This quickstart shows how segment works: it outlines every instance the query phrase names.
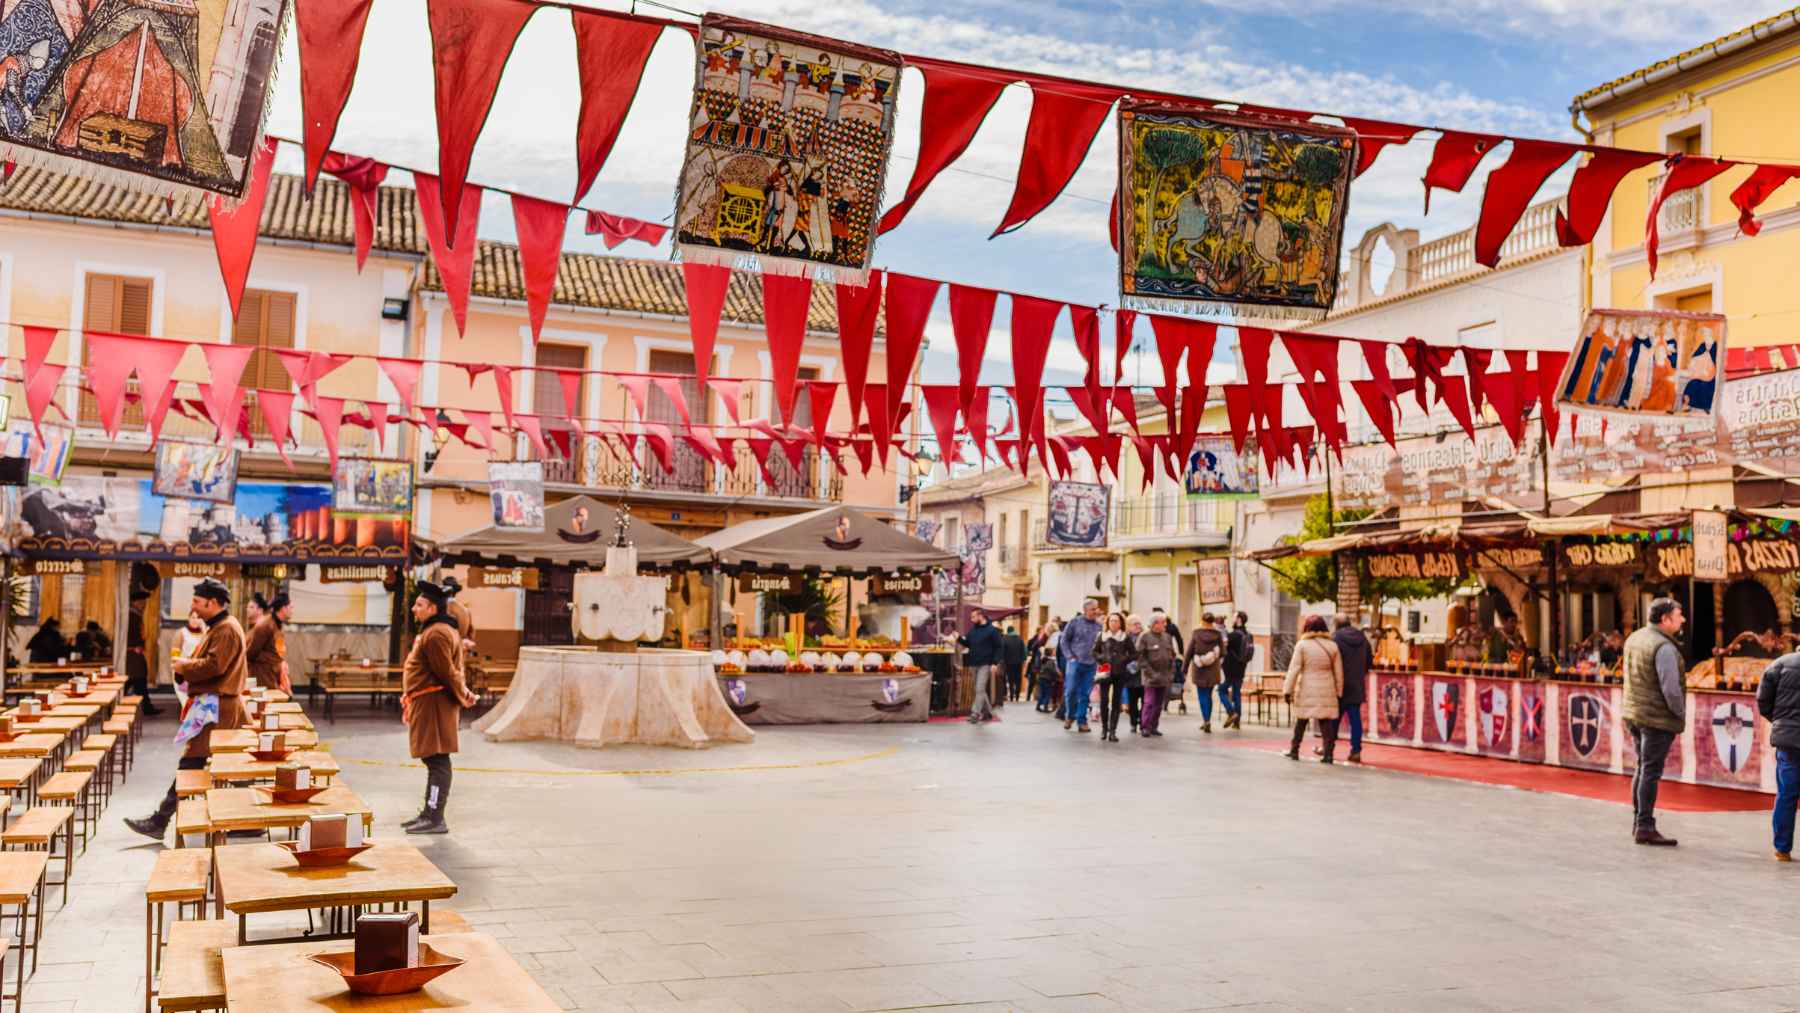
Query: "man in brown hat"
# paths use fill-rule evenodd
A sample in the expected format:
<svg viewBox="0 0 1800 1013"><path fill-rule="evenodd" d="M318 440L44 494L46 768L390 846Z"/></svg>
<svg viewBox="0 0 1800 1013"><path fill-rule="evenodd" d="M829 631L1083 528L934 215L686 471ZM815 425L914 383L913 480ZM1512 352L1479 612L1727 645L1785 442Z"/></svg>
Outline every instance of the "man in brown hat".
<svg viewBox="0 0 1800 1013"><path fill-rule="evenodd" d="M178 770L204 769L210 750L210 737L213 729L235 729L244 725L245 717L240 698L248 676L245 632L229 611L230 596L227 586L209 577L196 584L190 607L205 625L204 637L192 655L173 662L176 679L187 682L188 696L175 741L185 744ZM125 821L132 830L161 841L177 807L176 785L172 782L157 812L149 817Z"/></svg>
<svg viewBox="0 0 1800 1013"><path fill-rule="evenodd" d="M402 700L403 718L408 727L410 755L422 761L429 772L423 812L402 826L409 834L443 834L449 832L444 817L452 774L450 755L458 751L460 710L474 705L477 699L464 683L462 634L449 609L451 594L440 584L420 581L411 613L420 627L403 668Z"/></svg>

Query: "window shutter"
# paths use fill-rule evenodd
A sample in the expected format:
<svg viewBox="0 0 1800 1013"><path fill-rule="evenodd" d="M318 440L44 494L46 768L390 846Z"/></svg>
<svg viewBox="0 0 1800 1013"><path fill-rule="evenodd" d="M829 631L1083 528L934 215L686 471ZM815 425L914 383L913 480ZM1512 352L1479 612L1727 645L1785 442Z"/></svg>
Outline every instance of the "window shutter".
<svg viewBox="0 0 1800 1013"><path fill-rule="evenodd" d="M119 279L104 275L87 275L84 309L84 329L113 332L118 332L117 310Z"/></svg>
<svg viewBox="0 0 1800 1013"><path fill-rule="evenodd" d="M116 329L119 333L137 335L150 335L151 284L148 280L136 279L120 279L119 286L120 295L117 325Z"/></svg>
<svg viewBox="0 0 1800 1013"><path fill-rule="evenodd" d="M98 274L90 274L85 279L83 326L86 330L132 335L149 335L152 288L151 280ZM81 424L92 425L99 423L98 405L92 394L82 393L79 402L78 417ZM122 414L121 425L127 431L145 424L142 404L128 404ZM91 347L87 342L82 342L81 363L84 367L90 362ZM128 386L128 390L137 391L134 379Z"/></svg>
<svg viewBox="0 0 1800 1013"><path fill-rule="evenodd" d="M586 349L578 346L540 343L536 350L535 365L546 368L533 371L533 412L554 419L580 413L580 405L572 406L565 405L560 375L550 369L584 369L586 364ZM581 386L585 388L585 378Z"/></svg>

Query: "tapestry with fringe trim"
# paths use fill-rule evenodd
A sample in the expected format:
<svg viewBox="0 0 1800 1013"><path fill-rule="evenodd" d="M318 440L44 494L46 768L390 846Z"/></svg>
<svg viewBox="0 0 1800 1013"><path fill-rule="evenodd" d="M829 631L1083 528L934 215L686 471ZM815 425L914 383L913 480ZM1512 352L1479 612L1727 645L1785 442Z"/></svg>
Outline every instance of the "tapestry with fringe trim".
<svg viewBox="0 0 1800 1013"><path fill-rule="evenodd" d="M238 198L245 193L272 86L289 0L100 0L84 4L62 0L14 0L0 14L0 158L160 194L202 191Z"/></svg>
<svg viewBox="0 0 1800 1013"><path fill-rule="evenodd" d="M1128 100L1119 111L1121 305L1135 309L1190 314L1290 320L1323 318L1335 298L1349 183L1356 161L1356 134L1341 128Z"/></svg>
<svg viewBox="0 0 1800 1013"><path fill-rule="evenodd" d="M733 266L749 254L758 258L765 273L812 276L827 267L839 283L863 284L872 255L879 208L893 137L901 64L898 54L792 32L734 18L709 15L702 21L690 127L675 213L677 255L685 261Z"/></svg>

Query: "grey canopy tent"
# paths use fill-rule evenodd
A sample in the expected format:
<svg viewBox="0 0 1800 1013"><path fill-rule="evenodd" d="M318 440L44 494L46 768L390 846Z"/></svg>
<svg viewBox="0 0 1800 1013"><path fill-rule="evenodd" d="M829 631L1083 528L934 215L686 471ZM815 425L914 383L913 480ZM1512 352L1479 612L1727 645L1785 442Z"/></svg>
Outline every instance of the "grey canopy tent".
<svg viewBox="0 0 1800 1013"><path fill-rule="evenodd" d="M614 508L588 496L576 496L545 507L545 530L538 532L489 527L441 543L437 548L446 562L456 564L515 566L558 566L600 568L604 565L607 546L613 544L617 513ZM637 549L639 566L662 569L702 566L711 559L710 551L633 516L628 522L627 538Z"/></svg>
<svg viewBox="0 0 1800 1013"><path fill-rule="evenodd" d="M838 505L804 513L746 521L700 537L695 545L711 551L720 569L732 572L744 570L815 570L825 573L865 576L877 573L916 572L960 566L960 557L852 508Z"/></svg>

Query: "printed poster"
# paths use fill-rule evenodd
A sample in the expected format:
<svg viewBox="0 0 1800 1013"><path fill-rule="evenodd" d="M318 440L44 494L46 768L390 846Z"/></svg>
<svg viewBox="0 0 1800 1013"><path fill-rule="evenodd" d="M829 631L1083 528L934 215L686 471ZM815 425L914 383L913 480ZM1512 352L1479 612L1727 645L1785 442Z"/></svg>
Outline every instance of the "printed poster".
<svg viewBox="0 0 1800 1013"><path fill-rule="evenodd" d="M1104 548L1108 543L1108 522L1110 498L1110 487L1098 484L1059 481L1050 483L1048 494L1048 521L1046 527L1046 541L1052 545L1079 548Z"/></svg>
<svg viewBox="0 0 1800 1013"><path fill-rule="evenodd" d="M41 164L60 172L162 190L194 189L238 197L245 191L251 155L260 137L287 10L286 0L10 0L0 6L0 156L26 165Z"/></svg>
<svg viewBox="0 0 1800 1013"><path fill-rule="evenodd" d="M488 467L493 521L494 528L541 533L545 529L544 512L545 507L543 463L539 461L527 462L491 462Z"/></svg>
<svg viewBox="0 0 1800 1013"><path fill-rule="evenodd" d="M1230 437L1202 437L1196 441L1195 446L1188 456L1184 477L1184 491L1189 498L1256 498L1259 494L1259 481L1255 448L1247 444L1245 454L1237 454Z"/></svg>
<svg viewBox="0 0 1800 1013"><path fill-rule="evenodd" d="M1543 683L1522 680L1515 684L1518 698L1517 711L1517 741L1516 759L1529 762L1544 762L1547 753L1545 697Z"/></svg>
<svg viewBox="0 0 1800 1013"><path fill-rule="evenodd" d="M1461 747L1466 742L1465 727L1466 712L1465 683L1461 678L1439 679L1425 679L1427 714L1422 722L1421 739L1425 744Z"/></svg>
<svg viewBox="0 0 1800 1013"><path fill-rule="evenodd" d="M13 421L4 433L4 445L0 449L0 456L29 458L28 477L31 485L55 485L61 482L74 445L75 431L72 427L58 426L46 423L35 429L29 421Z"/></svg>
<svg viewBox="0 0 1800 1013"><path fill-rule="evenodd" d="M1695 779L1698 783L1735 787L1760 787L1762 778L1762 765L1767 748L1769 725L1756 714L1754 697L1746 694L1694 693L1693 697L1696 758Z"/></svg>
<svg viewBox="0 0 1800 1013"><path fill-rule="evenodd" d="M1409 675L1376 674L1373 700L1376 710L1372 728L1378 738L1408 743L1415 740L1417 729L1417 719L1414 704L1414 677Z"/></svg>
<svg viewBox="0 0 1800 1013"><path fill-rule="evenodd" d="M152 488L156 494L167 497L201 500L218 503L231 503L235 500L238 468L237 450L224 446L168 440L157 442L153 483Z"/></svg>
<svg viewBox="0 0 1800 1013"><path fill-rule="evenodd" d="M1476 747L1481 754L1493 756L1511 756L1514 752L1514 739L1517 732L1516 708L1519 704L1519 681L1498 679L1476 679L1475 683L1476 705Z"/></svg>
<svg viewBox="0 0 1800 1013"><path fill-rule="evenodd" d="M412 467L410 462L359 458L339 458L334 476L332 508L336 513L347 516L410 517L412 510Z"/></svg>
<svg viewBox="0 0 1800 1013"><path fill-rule="evenodd" d="M1617 413L1643 418L1712 418L1718 409L1726 342L1726 319L1723 315L1653 310L1590 309L1558 383L1557 403L1560 408L1586 413Z"/></svg>
<svg viewBox="0 0 1800 1013"><path fill-rule="evenodd" d="M1561 696L1560 733L1560 765L1599 770L1611 770L1613 757L1612 736L1615 718L1609 690L1602 688L1589 690L1564 685Z"/></svg>

